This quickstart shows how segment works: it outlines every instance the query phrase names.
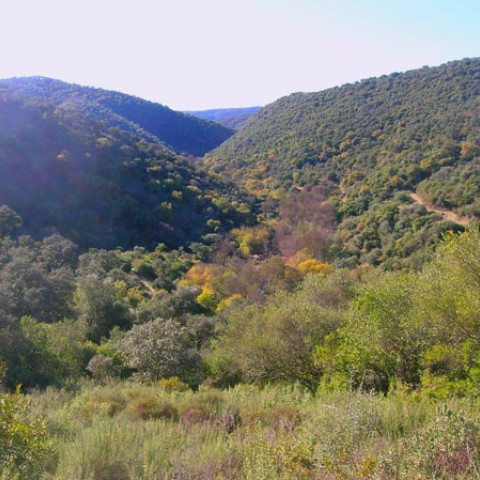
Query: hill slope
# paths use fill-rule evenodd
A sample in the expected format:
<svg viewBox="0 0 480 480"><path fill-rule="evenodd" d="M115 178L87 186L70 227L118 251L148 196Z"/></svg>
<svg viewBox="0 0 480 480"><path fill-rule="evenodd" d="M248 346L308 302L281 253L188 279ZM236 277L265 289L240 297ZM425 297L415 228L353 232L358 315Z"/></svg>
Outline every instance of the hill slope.
<svg viewBox="0 0 480 480"><path fill-rule="evenodd" d="M467 59L432 68L428 68L366 80L316 93L299 93L283 98L264 108L240 132L205 157L205 164L214 171L234 179L256 193L282 197L288 192L312 183L318 183L326 186L343 222L340 226L339 254L373 262L385 260L394 254L385 247L396 248L403 242L409 243L401 255L409 255L422 244L417 233L432 221L423 207L410 206L411 198L407 192L416 191L430 204L449 209L460 215L480 215L480 59ZM405 242L407 231L418 240ZM380 249L379 255L367 256L376 249ZM432 236L430 231L423 234L424 240ZM381 239L381 223L386 238Z"/></svg>
<svg viewBox="0 0 480 480"><path fill-rule="evenodd" d="M91 119L102 121L138 136L150 142L162 142L178 153L200 156L211 150L219 145L233 134L233 130L212 122L174 111L162 105L121 93L99 89L79 86L43 77L30 77L0 80L0 85L21 94L32 102L48 102L64 110L75 110Z"/></svg>
<svg viewBox="0 0 480 480"><path fill-rule="evenodd" d="M96 247L113 248L119 246L130 248L136 245L152 247L161 241L172 247L186 244L213 230L235 224L249 216L249 209L236 194L233 188L211 178L159 143L150 143L135 135L84 114L89 104L74 100L72 108L61 107L48 96L44 99L27 97L0 83L0 202L17 211L24 218L24 231L36 237L58 232L79 243L82 248Z"/></svg>
<svg viewBox="0 0 480 480"><path fill-rule="evenodd" d="M271 190L283 186L300 185L315 181L327 181L337 186L343 181L349 184L356 183L354 177L346 178L355 171L357 177L374 174L371 180L381 186L395 175L400 184L411 187L448 164L471 160L477 153L475 146L480 144L480 59L455 62L435 68L429 68L367 80L316 93L300 93L285 97L262 109L248 126L207 156L207 162L216 172L228 171L260 188Z"/></svg>

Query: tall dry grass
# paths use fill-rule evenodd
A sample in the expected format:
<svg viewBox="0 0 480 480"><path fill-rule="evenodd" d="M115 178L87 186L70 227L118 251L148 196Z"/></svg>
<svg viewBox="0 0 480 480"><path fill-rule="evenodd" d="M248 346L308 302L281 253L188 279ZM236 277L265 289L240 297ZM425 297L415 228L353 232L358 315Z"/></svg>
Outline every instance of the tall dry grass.
<svg viewBox="0 0 480 480"><path fill-rule="evenodd" d="M388 397L357 392L320 392L314 396L295 386L274 386L261 389L250 386L240 386L224 391L204 388L199 391L167 391L159 385L148 386L120 383L98 386L85 383L74 392L51 389L31 395L34 413L44 416L56 452L45 467L44 480L208 480L253 479L257 480L358 479L479 479L480 413L477 400L453 400L437 402L421 394L398 391Z"/></svg>

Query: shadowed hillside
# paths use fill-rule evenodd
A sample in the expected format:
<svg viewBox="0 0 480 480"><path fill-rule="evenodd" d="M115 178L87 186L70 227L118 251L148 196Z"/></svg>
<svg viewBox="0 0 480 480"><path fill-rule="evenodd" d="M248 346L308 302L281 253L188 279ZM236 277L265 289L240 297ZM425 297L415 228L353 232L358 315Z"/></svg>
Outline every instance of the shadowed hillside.
<svg viewBox="0 0 480 480"><path fill-rule="evenodd" d="M159 143L151 143L106 121L94 120L87 112L89 104L76 100L70 108L63 104L61 108L49 97L31 97L26 101L23 96L0 83L0 202L15 210L24 218L24 231L37 237L57 231L78 243L82 248L95 247L112 248L119 246L130 248L136 245L151 247L162 241L170 246L184 245L217 228L233 225L249 217L249 207L238 200L233 188L214 180Z"/></svg>
<svg viewBox="0 0 480 480"><path fill-rule="evenodd" d="M172 110L162 105L144 100L140 98L116 92L70 84L57 80L39 77L17 78L0 81L1 85L23 95L31 102L35 103L47 101L55 106L68 111L76 111L90 119L103 121L109 124L136 135L145 140L153 142L162 142L178 153L199 156L211 150L219 145L233 134L233 130L209 121L204 120Z"/></svg>

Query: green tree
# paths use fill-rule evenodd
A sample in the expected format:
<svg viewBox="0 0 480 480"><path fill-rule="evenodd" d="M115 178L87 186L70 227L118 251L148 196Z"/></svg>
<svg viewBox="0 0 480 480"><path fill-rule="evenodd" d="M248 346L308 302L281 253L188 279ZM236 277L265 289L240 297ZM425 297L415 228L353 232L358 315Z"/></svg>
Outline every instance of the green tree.
<svg viewBox="0 0 480 480"><path fill-rule="evenodd" d="M22 227L23 223L23 219L13 210L9 207L5 205L0 205L0 237L4 237L12 234Z"/></svg>
<svg viewBox="0 0 480 480"><path fill-rule="evenodd" d="M44 465L47 455L51 453L52 449L47 437L46 429L43 421L30 417L28 400L17 392L13 395L0 395L0 479L5 480L33 480L39 478L44 469Z"/></svg>
<svg viewBox="0 0 480 480"><path fill-rule="evenodd" d="M200 363L200 358L195 347L191 342L186 328L171 320L157 319L150 322L135 326L127 333L122 341L121 350L127 360L127 365L138 372L144 379L155 380L176 376L190 383L195 383Z"/></svg>
<svg viewBox="0 0 480 480"><path fill-rule="evenodd" d="M314 276L308 277L302 287L294 294L280 292L268 299L265 305L252 305L233 311L220 331L214 350L207 360L215 378L221 383L227 379L242 378L246 381L255 382L284 381L293 382L297 381L312 391L316 389L323 372L322 368L314 361L313 353L318 345L323 343L325 338L343 323L342 305L351 287L351 281L345 280L345 272L339 272L328 277Z"/></svg>
<svg viewBox="0 0 480 480"><path fill-rule="evenodd" d="M111 329L116 326L123 328L128 328L132 322L132 317L125 298L118 298L114 283L111 278L100 279L94 273L82 278L78 281L75 295L75 299L80 321L86 325L87 329L87 338L95 342L99 343L102 338L107 338Z"/></svg>
<svg viewBox="0 0 480 480"><path fill-rule="evenodd" d="M59 236L47 237L40 245L27 236L20 238L16 241L10 241L1 249L0 276L0 312L18 319L26 315L34 317L39 321L51 322L72 316L72 302L74 287L73 261L75 246L70 241Z"/></svg>
<svg viewBox="0 0 480 480"><path fill-rule="evenodd" d="M419 363L425 344L424 329L415 322L413 314L413 297L415 290L415 275L399 273L382 273L377 270L373 270L349 308L346 324L329 337L324 345L317 348L315 355L318 364L323 366L326 372L325 382L358 388L387 391L391 383L397 380L408 383L418 385L420 376Z"/></svg>
<svg viewBox="0 0 480 480"><path fill-rule="evenodd" d="M432 384L446 382L460 382L456 386L452 384L453 390L460 391L467 387L477 389L480 364L480 262L477 254L480 249L480 233L473 229L459 235L450 234L440 247L435 258L420 274L416 296L416 312L418 319L424 326L428 340L428 348L423 355L423 364L425 369L423 383ZM457 389L462 381L464 386Z"/></svg>
<svg viewBox="0 0 480 480"><path fill-rule="evenodd" d="M480 262L477 254L480 249L480 233L473 229L459 235L449 235L440 247L435 258L420 275L419 279L418 300L419 312L424 322L428 327L431 335L438 341L457 344L467 340L475 343L480 350Z"/></svg>

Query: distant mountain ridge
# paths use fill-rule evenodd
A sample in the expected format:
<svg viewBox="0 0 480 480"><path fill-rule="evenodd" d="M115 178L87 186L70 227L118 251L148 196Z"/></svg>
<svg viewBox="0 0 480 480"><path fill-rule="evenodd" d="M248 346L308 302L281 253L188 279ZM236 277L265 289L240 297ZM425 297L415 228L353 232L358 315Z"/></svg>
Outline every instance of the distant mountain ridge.
<svg viewBox="0 0 480 480"><path fill-rule="evenodd" d="M62 109L77 110L92 119L106 122L150 142L162 142L177 153L188 155L201 156L219 145L233 134L233 130L210 121L201 119L172 110L165 106L122 93L89 87L84 87L45 77L25 77L0 80L0 85L8 88L35 103L46 101Z"/></svg>
<svg viewBox="0 0 480 480"><path fill-rule="evenodd" d="M218 123L228 128L238 130L243 127L250 118L263 107L256 106L255 107L237 108L233 108L213 109L198 111L187 111L183 112L191 115Z"/></svg>

